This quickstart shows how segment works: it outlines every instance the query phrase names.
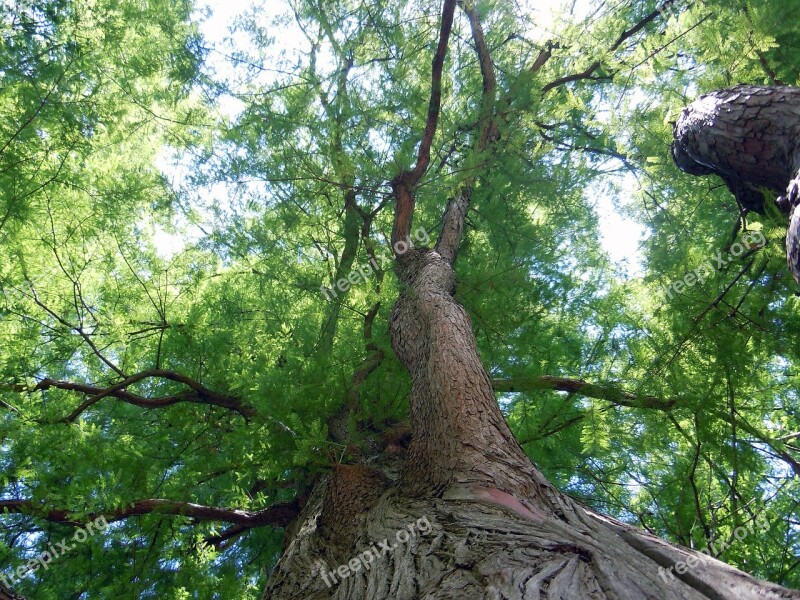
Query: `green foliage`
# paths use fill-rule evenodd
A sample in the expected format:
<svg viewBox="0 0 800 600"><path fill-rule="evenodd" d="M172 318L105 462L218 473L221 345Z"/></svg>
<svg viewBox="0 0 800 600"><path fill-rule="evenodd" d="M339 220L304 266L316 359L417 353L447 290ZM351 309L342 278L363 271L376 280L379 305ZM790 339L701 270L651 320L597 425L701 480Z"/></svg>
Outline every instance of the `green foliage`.
<svg viewBox="0 0 800 600"><path fill-rule="evenodd" d="M387 253L392 221L389 180L413 163L428 108L430 65L439 18L437 3L306 0L253 11L236 24L230 74L213 77L189 2L48 1L0 4L0 398L0 501L15 498L69 511L78 522L149 497L253 511L293 498L317 474L369 447L370 439L407 418L409 378L391 352L387 322L398 288L390 264L327 301L324 289ZM798 587L796 506L798 421L799 291L786 270L781 216L751 216L739 226L735 203L719 180L680 174L670 158L671 124L688 101L703 91L740 82L795 84L800 67L796 9L790 2L706 0L682 4L619 40L657 6L654 2L597 3L589 16L567 16L546 27L523 3L476 2L498 77L499 142L491 156L471 154L482 84L466 18L459 12L445 70L442 113L430 167L419 190L414 228L435 238L445 201L474 176L475 190L457 266L457 297L471 315L484 365L496 379L567 377L670 402L668 409L550 390L503 394L500 403L523 447L555 484L602 510L699 549L766 513L771 527L732 544L720 558L770 580ZM18 585L32 600L56 598L256 598L281 549L281 530L257 526L216 549L205 542L228 529L225 523L154 513L123 519ZM152 408L104 396L69 422L63 422L88 396L56 387L24 392L46 378L104 387L150 368L179 373L252 409L252 415L197 401ZM2 515L0 573L6 574L75 529L28 513ZM623 273L602 248L600 219L610 197L648 232L638 257L642 268ZM357 389L359 410L350 419L351 446L330 439L327 423L354 391L354 377L378 352L385 355ZM188 394L184 383L150 376L127 389L147 399ZM664 290L719 254L731 259L679 294ZM756 230L767 243L733 256L732 247ZM552 58L535 72L528 71L549 39ZM551 81L591 70L589 76L541 91Z"/></svg>

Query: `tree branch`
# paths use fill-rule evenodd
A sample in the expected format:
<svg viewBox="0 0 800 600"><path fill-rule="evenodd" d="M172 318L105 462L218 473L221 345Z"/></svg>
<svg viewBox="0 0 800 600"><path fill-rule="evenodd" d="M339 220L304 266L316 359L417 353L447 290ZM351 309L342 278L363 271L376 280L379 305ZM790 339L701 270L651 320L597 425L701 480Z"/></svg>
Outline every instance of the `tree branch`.
<svg viewBox="0 0 800 600"><path fill-rule="evenodd" d="M28 280L32 296L34 303L47 313L63 326L74 332L78 333L99 359L120 376L125 377L125 373L110 360L103 355L91 339L90 335L84 329L82 325L75 326L57 314L39 299L38 295L33 287L33 283ZM62 268L65 274L69 277L68 272Z"/></svg>
<svg viewBox="0 0 800 600"><path fill-rule="evenodd" d="M432 62L431 83L431 91L426 124L419 147L417 161L412 171L402 171L390 182L396 201L395 216L391 242L396 252L397 242L404 242L408 244L415 203L414 189L426 171L430 160L430 150L437 126L441 107L441 78L454 16L456 0L444 0L438 46Z"/></svg>
<svg viewBox="0 0 800 600"><path fill-rule="evenodd" d="M618 406L645 409L654 409L668 411L692 404L689 398L666 399L648 395L641 395L611 387L588 383L582 380L543 375L539 377L524 377L509 379L496 379L491 382L495 392L520 392L544 390L564 391L610 402ZM790 465L795 474L800 475L800 462L790 455L784 443L785 438L771 438L750 424L744 419L709 406L703 409L709 414L733 426L741 428L759 442L774 450L778 457Z"/></svg>
<svg viewBox="0 0 800 600"><path fill-rule="evenodd" d="M140 372L108 387L104 387L45 378L33 387L16 385L10 387L16 392L31 392L53 388L91 395L71 413L55 422L72 423L90 407L106 397L114 397L128 403L145 408L160 408L182 402L187 402L217 406L235 411L248 420L258 413L253 407L242 402L239 398L228 396L211 391L198 382L186 376L167 370L154 369ZM181 393L155 398L148 398L127 391L127 387L146 378L162 378L186 385L190 389Z"/></svg>
<svg viewBox="0 0 800 600"><path fill-rule="evenodd" d="M641 395L611 387L589 383L583 380L544 375L537 377L524 377L509 379L496 379L492 381L493 389L497 392L522 392L544 390L553 390L574 393L584 396L608 401L621 406L665 410L671 410L679 406L684 402L678 399L664 399L648 395Z"/></svg>
<svg viewBox="0 0 800 600"><path fill-rule="evenodd" d="M462 1L460 5L467 14L470 25L472 37L481 71L482 81L482 91L480 115L476 128L480 132L472 152L479 155L496 142L499 137L495 115L496 87L496 79L489 49L486 43L480 19L474 7ZM442 226L435 250L450 264L454 263L463 232L464 224L475 180L475 175L463 181L459 194L449 200L444 213Z"/></svg>
<svg viewBox="0 0 800 600"><path fill-rule="evenodd" d="M608 53L616 51L622 44L644 28L648 24L667 11L676 0L666 0L663 5L650 13L629 29L622 32L612 46L608 49ZM601 67L602 62L597 60L583 71L569 75L556 79L545 85L542 89L542 93L544 94L553 89L567 83L590 78Z"/></svg>
<svg viewBox="0 0 800 600"><path fill-rule="evenodd" d="M93 513L85 517L83 521L77 520L74 513L63 509L45 509L39 504L30 500L20 499L0 500L0 513L12 513L38 517L51 522L73 526L82 526L85 522L104 517L108 523L124 520L131 517L154 513L191 518L200 521L214 521L231 523L248 529L263 526L286 527L300 512L301 499L296 498L290 501L278 503L257 511L231 509L163 499L145 499L132 502L122 508L109 511Z"/></svg>
<svg viewBox="0 0 800 600"><path fill-rule="evenodd" d="M26 600L25 598L4 585L0 582L0 600Z"/></svg>
<svg viewBox="0 0 800 600"><path fill-rule="evenodd" d="M444 63L454 16L456 0L445 0L443 7L439 39L437 49L432 62L431 83L431 90L426 125L418 152L417 162L413 170L410 174L409 187L414 187L424 174L430 161L430 150L437 126L441 105L441 82Z"/></svg>

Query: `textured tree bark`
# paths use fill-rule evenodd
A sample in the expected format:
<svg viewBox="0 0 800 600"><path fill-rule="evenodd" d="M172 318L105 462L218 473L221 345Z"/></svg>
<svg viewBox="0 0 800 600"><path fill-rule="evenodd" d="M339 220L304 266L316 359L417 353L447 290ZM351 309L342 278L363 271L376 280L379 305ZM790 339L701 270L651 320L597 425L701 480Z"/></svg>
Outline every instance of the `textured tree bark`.
<svg viewBox="0 0 800 600"><path fill-rule="evenodd" d="M16 593L1 583L0 584L0 600L26 600L24 597Z"/></svg>
<svg viewBox="0 0 800 600"><path fill-rule="evenodd" d="M506 424L493 393L492 384L480 360L470 318L454 298L454 266L473 185L468 178L444 211L442 230L435 248L407 248L417 185L426 169L439 111L441 73L456 1L444 0L439 42L432 66L432 98L415 168L401 173L391 181L396 203L392 239L401 291L391 316L392 348L412 376L411 407L412 437L407 449L391 440L381 452L357 465L339 465L317 483L303 512L287 532L285 548L265 591L264 599L427 599L622 599L639 600L800 598L800 593L761 581L705 555L673 545L583 507L552 487L523 451ZM756 182L776 190L785 187L794 162L781 114L757 126L746 122L750 117L774 112L761 95L732 93L749 99L728 122L714 113L714 101L705 112L725 125L708 137L703 124L709 118L686 119L674 156L682 167L696 174L721 173L730 183L747 174L747 185L737 183L741 198L751 209L760 209L751 186ZM488 151L497 138L493 69L477 13L469 3L458 3L468 15L484 81L477 153ZM739 169L736 161L752 164L742 151L769 157L770 168Z"/></svg>
<svg viewBox="0 0 800 600"><path fill-rule="evenodd" d="M340 466L317 485L302 515L287 534L287 545L263 597L273 599L428 599L622 599L639 600L800 598L800 593L764 582L699 553L673 545L583 507L553 488L522 451L505 422L494 397L488 376L480 361L469 317L453 298L454 278L452 267L435 249L414 249L398 258L398 273L404 288L392 314L392 345L412 376L411 404L413 436L407 455L393 446L363 465ZM694 568L674 568L683 561Z"/></svg>
<svg viewBox="0 0 800 600"><path fill-rule="evenodd" d="M789 213L790 221L787 234L787 262L796 281L800 284L800 211L797 207L800 196L800 87L765 87L741 85L733 88L714 92L700 97L686 108L675 125L672 152L676 164L687 173L695 175L717 174L722 178L736 198L741 208L758 212L764 212L764 191L780 195L775 202L782 211Z"/></svg>
<svg viewBox="0 0 800 600"><path fill-rule="evenodd" d="M392 240L401 292L391 317L392 347L412 377L411 407L412 437L407 450L392 441L378 454L357 465L339 465L317 483L301 515L287 531L285 548L263 596L272 599L408 600L421 599L622 599L639 600L800 598L800 593L761 581L698 552L675 546L586 508L554 489L523 452L507 425L495 399L490 379L480 360L469 316L454 299L455 277L453 268L471 192L469 180L447 206L436 248L397 248L407 240L414 211L415 188L426 168L439 111L440 79L455 2L445 0L439 42L434 60L431 101L416 168L400 173L392 182L396 203ZM688 113L676 129L675 161L692 174L720 173L750 210L762 209L753 186L762 185L777 190L785 187L796 165L788 137L796 131L781 120L794 110L787 101L775 109L765 93L729 92ZM468 3L458 3L468 14L485 84L477 152L484 152L496 138L492 65L476 13ZM714 109L735 96L732 111ZM719 131L707 132L707 122L720 122ZM750 160L760 156L769 164L765 167Z"/></svg>
<svg viewBox="0 0 800 600"><path fill-rule="evenodd" d="M717 174L723 178L745 208L761 212L763 208L762 187L781 195L796 175L800 166L798 143L800 139L800 88L788 87L763 87L742 85L704 95L685 108L675 125L672 151L675 162L685 172L696 175Z"/></svg>

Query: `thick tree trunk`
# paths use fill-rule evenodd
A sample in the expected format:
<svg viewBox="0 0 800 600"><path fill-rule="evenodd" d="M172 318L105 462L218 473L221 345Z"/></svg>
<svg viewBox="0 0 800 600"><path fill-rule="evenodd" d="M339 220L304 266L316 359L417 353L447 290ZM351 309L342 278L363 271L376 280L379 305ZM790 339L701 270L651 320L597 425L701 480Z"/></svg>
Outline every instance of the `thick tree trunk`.
<svg viewBox="0 0 800 600"><path fill-rule="evenodd" d="M485 598L564 599L606 598L638 600L800 598L800 593L759 581L731 567L693 551L677 547L583 507L553 488L526 456L507 427L493 395L490 382L478 356L470 321L463 308L453 300L454 276L450 263L435 250L417 249L398 257L398 273L404 288L394 310L391 324L393 347L412 375L412 440L406 456L395 445L363 465L340 466L318 484L300 518L287 535L287 546L263 597L273 599L481 599Z"/></svg>
<svg viewBox="0 0 800 600"><path fill-rule="evenodd" d="M675 126L672 150L676 164L685 172L696 175L716 174L722 177L745 208L762 212L764 199L761 188L765 188L777 194L783 193L800 168L800 156L798 144L800 140L800 88L786 87L763 87L744 85L703 95L685 109Z"/></svg>
<svg viewBox="0 0 800 600"><path fill-rule="evenodd" d="M800 283L800 210L797 205L800 198L800 87L765 87L741 85L730 89L722 90L702 96L686 108L675 125L672 151L675 162L685 172L695 175L717 174L723 179L743 209L764 212L764 190L780 196L775 201L779 208L791 216L787 236L787 260L794 279Z"/></svg>

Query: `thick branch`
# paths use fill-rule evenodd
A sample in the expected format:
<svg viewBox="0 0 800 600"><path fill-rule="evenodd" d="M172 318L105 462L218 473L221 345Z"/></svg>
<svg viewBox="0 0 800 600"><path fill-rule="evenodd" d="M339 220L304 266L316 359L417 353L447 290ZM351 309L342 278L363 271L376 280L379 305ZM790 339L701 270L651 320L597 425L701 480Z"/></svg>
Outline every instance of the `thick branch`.
<svg viewBox="0 0 800 600"><path fill-rule="evenodd" d="M443 216L443 222L439 237L436 245L436 249L443 259L450 264L454 263L462 235L472 189L472 187L464 189L454 198L449 200Z"/></svg>
<svg viewBox="0 0 800 600"><path fill-rule="evenodd" d="M415 202L415 188L427 169L430 159L430 150L437 126L441 107L442 73L454 16L456 0L444 0L438 46L432 62L431 90L427 118L418 153L417 161L412 171L402 171L391 182L393 193L396 199L395 216L391 242L396 252L398 242L409 242Z"/></svg>
<svg viewBox="0 0 800 600"><path fill-rule="evenodd" d="M676 165L685 172L694 175L716 174L721 177L735 197L740 207L763 213L765 188L777 195L786 192L775 200L775 205L791 216L786 240L788 265L796 281L800 282L800 154L797 147L800 136L800 87L770 87L741 85L730 89L720 90L702 96L685 108L675 125L672 153Z"/></svg>
<svg viewBox="0 0 800 600"><path fill-rule="evenodd" d="M675 125L672 152L675 162L683 171L694 175L719 174L738 197L745 191L754 195L755 201L743 200L741 204L756 211L764 200L759 188L766 187L777 193L782 193L800 168L800 156L795 150L800 130L800 88L750 86L742 85L701 96L685 108Z"/></svg>

